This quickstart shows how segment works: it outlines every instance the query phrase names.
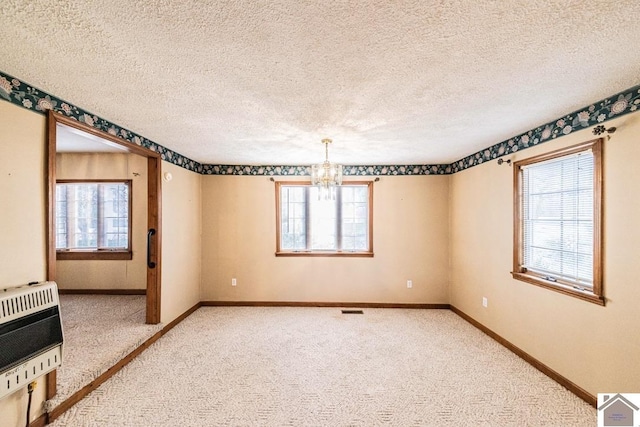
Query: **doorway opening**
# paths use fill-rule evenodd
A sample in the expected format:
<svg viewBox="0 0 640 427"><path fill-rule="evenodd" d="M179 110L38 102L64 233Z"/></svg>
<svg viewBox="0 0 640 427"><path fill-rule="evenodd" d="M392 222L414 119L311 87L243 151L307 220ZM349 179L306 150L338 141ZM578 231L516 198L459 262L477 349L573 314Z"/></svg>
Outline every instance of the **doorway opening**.
<svg viewBox="0 0 640 427"><path fill-rule="evenodd" d="M138 223L135 231L139 237L133 243L138 260L144 259L140 262L136 262L136 276L137 286L132 284L131 294L144 295L144 314L144 322L149 325L156 325L160 323L161 257L161 159L160 154L117 137L50 110L48 114L47 209L48 214L47 273L47 280L55 281L68 272L58 271L57 262L62 259L68 259L69 254L62 254L57 249L57 235L60 228L56 221L57 210L56 191L61 178L69 178L59 174L60 157L62 152L84 153L90 157L99 158L111 155L125 159L128 166L133 161L136 165L133 174L146 175L146 180L140 180L135 190L144 190L141 197L137 197L137 205L143 217L137 219ZM47 388L47 399L53 398L57 391L56 371L48 375ZM124 255L124 251L107 251L107 258L97 250L88 255L95 256L94 260L107 259ZM131 235L129 235L129 260L131 260ZM86 260L87 253L80 253L81 259ZM109 290L105 289L102 293L109 294ZM85 167L88 171L95 168ZM122 293L120 288L117 293ZM130 220L128 226L132 225Z"/></svg>

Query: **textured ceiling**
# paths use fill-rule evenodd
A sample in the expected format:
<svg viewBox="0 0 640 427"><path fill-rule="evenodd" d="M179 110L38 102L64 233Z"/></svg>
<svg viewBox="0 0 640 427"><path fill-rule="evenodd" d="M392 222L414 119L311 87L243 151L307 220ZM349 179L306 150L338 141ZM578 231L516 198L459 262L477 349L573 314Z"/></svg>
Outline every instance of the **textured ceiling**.
<svg viewBox="0 0 640 427"><path fill-rule="evenodd" d="M3 0L0 4L0 70L202 163L229 164L309 164L323 159L322 137L334 138L329 158L347 164L446 164L640 83L640 0L418 1L184 1Z"/></svg>

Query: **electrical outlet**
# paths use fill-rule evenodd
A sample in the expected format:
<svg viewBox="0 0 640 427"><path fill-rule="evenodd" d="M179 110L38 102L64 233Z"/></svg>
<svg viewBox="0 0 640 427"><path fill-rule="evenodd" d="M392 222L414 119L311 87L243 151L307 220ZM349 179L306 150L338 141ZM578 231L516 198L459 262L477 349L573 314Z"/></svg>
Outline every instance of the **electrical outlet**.
<svg viewBox="0 0 640 427"><path fill-rule="evenodd" d="M412 288L412 280L407 280L407 288Z"/></svg>
<svg viewBox="0 0 640 427"><path fill-rule="evenodd" d="M485 297L482 298L482 303L483 307L487 308L488 306L488 299Z"/></svg>
<svg viewBox="0 0 640 427"><path fill-rule="evenodd" d="M237 285L237 281L236 278L232 278L231 284L232 286L236 286Z"/></svg>

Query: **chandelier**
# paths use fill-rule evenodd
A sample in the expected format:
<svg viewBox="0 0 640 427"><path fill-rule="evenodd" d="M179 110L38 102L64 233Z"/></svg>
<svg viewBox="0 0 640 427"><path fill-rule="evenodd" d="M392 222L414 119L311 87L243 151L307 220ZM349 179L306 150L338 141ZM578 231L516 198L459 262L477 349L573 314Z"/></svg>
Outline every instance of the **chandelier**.
<svg viewBox="0 0 640 427"><path fill-rule="evenodd" d="M323 193L326 200L331 195L331 199L335 198L335 187L342 184L342 165L339 165L329 162L328 155L328 146L333 140L326 138L321 141L325 146L325 161L320 164L315 164L311 166L311 184L317 186L321 193Z"/></svg>

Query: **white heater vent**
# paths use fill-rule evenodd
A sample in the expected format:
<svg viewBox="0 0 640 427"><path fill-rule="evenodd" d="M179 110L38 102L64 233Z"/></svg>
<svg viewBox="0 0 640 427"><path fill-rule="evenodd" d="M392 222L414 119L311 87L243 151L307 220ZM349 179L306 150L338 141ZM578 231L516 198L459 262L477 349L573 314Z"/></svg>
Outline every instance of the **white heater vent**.
<svg viewBox="0 0 640 427"><path fill-rule="evenodd" d="M55 282L46 282L27 286L0 291L0 399L6 395L26 386L35 379L55 369L61 365L63 336L59 308L57 286Z"/></svg>
<svg viewBox="0 0 640 427"><path fill-rule="evenodd" d="M6 323L21 317L27 316L47 308L54 307L59 305L57 289L55 282L46 282L43 284L31 287L22 287L5 291L4 295L0 292L0 324Z"/></svg>

